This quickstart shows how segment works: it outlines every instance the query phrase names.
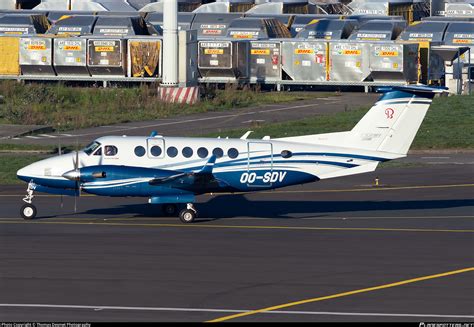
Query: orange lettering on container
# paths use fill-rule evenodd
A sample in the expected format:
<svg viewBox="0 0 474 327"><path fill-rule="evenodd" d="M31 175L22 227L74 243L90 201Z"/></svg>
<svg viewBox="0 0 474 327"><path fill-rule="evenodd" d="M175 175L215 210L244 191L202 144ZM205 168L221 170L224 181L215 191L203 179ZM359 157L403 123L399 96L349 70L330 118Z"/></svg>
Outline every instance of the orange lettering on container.
<svg viewBox="0 0 474 327"><path fill-rule="evenodd" d="M398 52L396 51L381 51L380 54L382 56L390 57L394 56L398 56Z"/></svg>
<svg viewBox="0 0 474 327"><path fill-rule="evenodd" d="M473 43L473 40L463 39L455 39L454 38L453 43L460 44L468 44Z"/></svg>
<svg viewBox="0 0 474 327"><path fill-rule="evenodd" d="M343 53L345 55L359 55L361 54L361 50L344 50Z"/></svg>
<svg viewBox="0 0 474 327"><path fill-rule="evenodd" d="M253 35L247 34L237 34L233 35L233 38L240 39L248 39L253 38Z"/></svg>
<svg viewBox="0 0 474 327"><path fill-rule="evenodd" d="M44 45L28 45L28 50L46 50L46 46Z"/></svg>
<svg viewBox="0 0 474 327"><path fill-rule="evenodd" d="M96 52L112 52L114 51L114 47L112 46L96 46L95 49Z"/></svg>
<svg viewBox="0 0 474 327"><path fill-rule="evenodd" d="M295 54L313 54L314 52L314 50L312 49L295 49Z"/></svg>
<svg viewBox="0 0 474 327"><path fill-rule="evenodd" d="M251 54L254 55L269 55L270 53L270 49L251 49Z"/></svg>
<svg viewBox="0 0 474 327"><path fill-rule="evenodd" d="M217 54L215 55L219 54L223 54L224 52L224 50L222 49L204 49L204 53L207 54L212 54L210 55Z"/></svg>
<svg viewBox="0 0 474 327"><path fill-rule="evenodd" d="M66 45L64 48L64 50L71 51L79 51L81 50L81 46L75 45Z"/></svg>

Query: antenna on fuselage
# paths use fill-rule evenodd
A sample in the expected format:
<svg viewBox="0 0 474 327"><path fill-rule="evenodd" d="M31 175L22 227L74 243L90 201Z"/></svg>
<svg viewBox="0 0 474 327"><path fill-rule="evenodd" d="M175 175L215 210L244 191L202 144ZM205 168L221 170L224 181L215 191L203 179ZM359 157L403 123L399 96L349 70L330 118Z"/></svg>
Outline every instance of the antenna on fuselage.
<svg viewBox="0 0 474 327"><path fill-rule="evenodd" d="M246 138L254 131L248 131L243 135L242 135L240 139L244 140L248 139Z"/></svg>

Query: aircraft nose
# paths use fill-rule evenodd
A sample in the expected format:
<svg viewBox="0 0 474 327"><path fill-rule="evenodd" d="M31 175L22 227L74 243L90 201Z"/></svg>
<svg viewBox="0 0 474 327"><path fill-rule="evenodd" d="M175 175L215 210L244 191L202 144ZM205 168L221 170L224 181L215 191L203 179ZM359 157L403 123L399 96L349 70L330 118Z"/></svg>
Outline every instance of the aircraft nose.
<svg viewBox="0 0 474 327"><path fill-rule="evenodd" d="M34 164L30 164L30 165L24 167L18 170L16 174L17 174L17 178L18 178L24 181L29 182L34 174L34 167L33 169Z"/></svg>

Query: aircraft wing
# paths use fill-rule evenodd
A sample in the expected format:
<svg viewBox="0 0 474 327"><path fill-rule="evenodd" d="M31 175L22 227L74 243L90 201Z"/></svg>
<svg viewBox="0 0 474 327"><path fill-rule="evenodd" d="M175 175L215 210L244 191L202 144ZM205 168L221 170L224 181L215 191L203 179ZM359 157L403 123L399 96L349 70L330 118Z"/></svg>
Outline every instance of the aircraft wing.
<svg viewBox="0 0 474 327"><path fill-rule="evenodd" d="M179 173L167 177L159 178L154 178L149 181L149 184L155 186L166 186L171 188L175 188L188 191L198 192L211 189L219 186L219 182L215 178L213 174L212 175L212 170L216 160L216 158L213 154L207 162L199 171L195 172L187 172Z"/></svg>

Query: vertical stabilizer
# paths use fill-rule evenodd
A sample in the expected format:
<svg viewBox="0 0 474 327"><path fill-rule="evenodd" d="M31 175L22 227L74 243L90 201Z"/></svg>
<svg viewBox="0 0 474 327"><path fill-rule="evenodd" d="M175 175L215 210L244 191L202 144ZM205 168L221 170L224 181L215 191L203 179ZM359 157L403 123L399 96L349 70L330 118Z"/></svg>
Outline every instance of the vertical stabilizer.
<svg viewBox="0 0 474 327"><path fill-rule="evenodd" d="M349 133L346 145L351 147L375 151L389 152L403 155L407 153L425 116L435 94L444 92L444 89L433 88L421 86L404 86L381 89L385 93Z"/></svg>

